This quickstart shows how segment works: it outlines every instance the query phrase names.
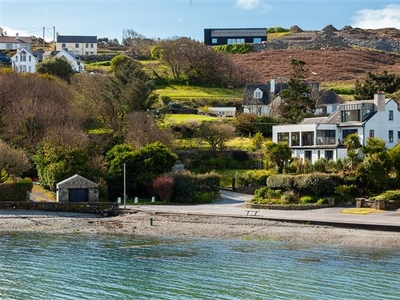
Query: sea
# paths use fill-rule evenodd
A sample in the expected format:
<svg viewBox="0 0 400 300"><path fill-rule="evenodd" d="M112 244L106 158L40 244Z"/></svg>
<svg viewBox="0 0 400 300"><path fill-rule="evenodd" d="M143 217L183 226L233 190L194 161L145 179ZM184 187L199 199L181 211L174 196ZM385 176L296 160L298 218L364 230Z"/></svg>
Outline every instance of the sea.
<svg viewBox="0 0 400 300"><path fill-rule="evenodd" d="M1 233L0 238L0 299L12 300L45 299L187 299L343 299L400 299L400 253L396 249L353 247L327 244L317 245L313 244L251 239L168 238L143 237L122 235L54 234L34 233Z"/></svg>

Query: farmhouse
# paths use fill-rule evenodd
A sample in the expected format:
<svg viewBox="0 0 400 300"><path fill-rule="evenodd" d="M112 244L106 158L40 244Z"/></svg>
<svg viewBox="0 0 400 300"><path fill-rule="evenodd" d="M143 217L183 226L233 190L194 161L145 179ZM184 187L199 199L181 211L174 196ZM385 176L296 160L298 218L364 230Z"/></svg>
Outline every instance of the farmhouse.
<svg viewBox="0 0 400 300"><path fill-rule="evenodd" d="M332 160L342 159L347 156L347 149L345 148L344 141L347 135L357 133L360 139L361 145L365 146L367 138L373 137L381 139L385 141L388 148L395 146L400 139L400 114L397 103L392 99L386 99L384 94L380 92L374 95L374 100L350 101L342 103L333 113L326 117L321 117L307 118L298 124L282 125L273 126L273 142L287 142L292 150L293 157L314 162L321 158Z"/></svg>

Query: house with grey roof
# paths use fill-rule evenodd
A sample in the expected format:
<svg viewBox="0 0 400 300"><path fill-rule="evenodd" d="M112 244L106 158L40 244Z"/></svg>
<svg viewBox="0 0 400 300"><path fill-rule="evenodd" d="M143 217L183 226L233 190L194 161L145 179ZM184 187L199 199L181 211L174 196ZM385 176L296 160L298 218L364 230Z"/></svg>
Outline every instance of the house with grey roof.
<svg viewBox="0 0 400 300"><path fill-rule="evenodd" d="M278 82L273 79L265 83L249 83L245 85L244 90L244 96L242 101L243 111L245 113L252 113L258 115L270 115L271 109L271 103L278 97L279 99L279 93L283 90L288 88L288 84L285 82Z"/></svg>
<svg viewBox="0 0 400 300"><path fill-rule="evenodd" d="M20 36L17 34L14 36L8 36L0 26L0 50L10 50L25 49L29 50L31 49L32 39L31 37L24 37Z"/></svg>
<svg viewBox="0 0 400 300"><path fill-rule="evenodd" d="M273 142L287 142L292 151L292 156L304 160L308 160L313 163L320 158L331 160L344 159L347 155L347 150L344 144L345 138L350 134L357 133L360 139L361 146L365 146L368 138L378 138L384 140L387 148L391 148L397 144L400 140L400 113L396 102L393 98L386 99L384 93L376 93L373 100L347 101L341 104L333 113L328 116L322 117L306 118L298 124L277 125L273 126Z"/></svg>
<svg viewBox="0 0 400 300"><path fill-rule="evenodd" d="M261 43L267 40L267 28L222 28L218 29L204 29L204 43L207 45L214 46L231 44L256 43Z"/></svg>
<svg viewBox="0 0 400 300"><path fill-rule="evenodd" d="M56 51L64 50L68 52L72 53L77 56L86 55L97 55L97 36L89 36L67 35L57 35L56 40Z"/></svg>
<svg viewBox="0 0 400 300"><path fill-rule="evenodd" d="M41 56L36 53L35 53L23 48L19 48L16 52L11 58L12 67L16 72L23 73L23 72L34 73L36 72L36 66L39 61L40 57Z"/></svg>

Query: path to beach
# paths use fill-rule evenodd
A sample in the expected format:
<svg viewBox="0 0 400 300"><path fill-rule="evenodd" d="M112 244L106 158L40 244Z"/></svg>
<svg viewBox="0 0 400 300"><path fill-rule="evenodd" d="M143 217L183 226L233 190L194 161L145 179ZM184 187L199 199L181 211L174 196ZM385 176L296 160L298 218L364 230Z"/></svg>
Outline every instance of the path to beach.
<svg viewBox="0 0 400 300"><path fill-rule="evenodd" d="M319 224L330 224L357 225L366 227L370 226L387 227L396 230L396 226L400 232L400 210L375 213L365 215L345 214L341 212L346 207L335 207L318 209L304 210L259 210L256 216L247 216L247 212L244 203L252 198L252 195L241 194L225 190L221 190L221 198L216 201L212 204L198 205L152 205L138 206L134 205L125 207L129 210L143 211L157 213L186 213L207 215L214 216L231 216L253 218L260 218L278 221L288 221L311 222ZM122 204L121 208L125 208Z"/></svg>

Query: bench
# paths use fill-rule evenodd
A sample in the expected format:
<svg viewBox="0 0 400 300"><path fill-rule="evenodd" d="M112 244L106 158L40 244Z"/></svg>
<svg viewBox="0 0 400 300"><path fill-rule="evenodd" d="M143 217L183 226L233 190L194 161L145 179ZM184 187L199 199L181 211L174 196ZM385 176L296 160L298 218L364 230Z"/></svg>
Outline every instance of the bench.
<svg viewBox="0 0 400 300"><path fill-rule="evenodd" d="M252 214L252 215L256 216L259 211L257 210L246 210L247 214L246 215Z"/></svg>

